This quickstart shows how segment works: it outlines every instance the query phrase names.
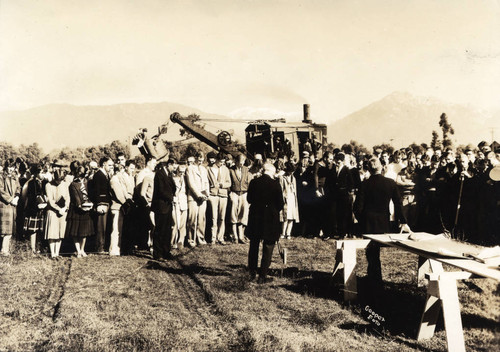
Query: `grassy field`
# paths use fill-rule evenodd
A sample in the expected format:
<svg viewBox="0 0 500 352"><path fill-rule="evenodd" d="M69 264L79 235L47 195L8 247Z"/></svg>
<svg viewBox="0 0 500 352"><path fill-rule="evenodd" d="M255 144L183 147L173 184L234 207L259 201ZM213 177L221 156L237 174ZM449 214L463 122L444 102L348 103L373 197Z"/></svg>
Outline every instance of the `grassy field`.
<svg viewBox="0 0 500 352"><path fill-rule="evenodd" d="M272 266L275 279L271 284L261 285L247 281L246 263L247 245L209 246L177 251L175 260L164 262L153 261L148 253L124 257L91 256L83 258L68 257L55 261L43 256L33 257L19 243L14 256L0 258L0 293L2 300L0 311L0 351L314 351L446 351L446 344L442 321L438 325L438 331L432 339L419 343L415 339L425 300L425 289L416 287L416 256L388 248L382 250L384 290L376 295L365 288L366 262L363 251L358 252L358 275L359 303L347 306L342 303L340 291L331 279L334 262L334 242L315 239L294 238L284 243L289 251L289 264L282 274L277 252ZM458 283L466 347L469 351L494 351L500 344L500 292L496 282L484 279ZM367 306L384 319L379 326L368 320Z"/></svg>

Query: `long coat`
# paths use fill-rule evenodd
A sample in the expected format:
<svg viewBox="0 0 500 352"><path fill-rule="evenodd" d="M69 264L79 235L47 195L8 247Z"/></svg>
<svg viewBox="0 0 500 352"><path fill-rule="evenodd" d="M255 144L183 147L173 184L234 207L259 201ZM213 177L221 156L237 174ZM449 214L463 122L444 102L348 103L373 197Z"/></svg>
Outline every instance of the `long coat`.
<svg viewBox="0 0 500 352"><path fill-rule="evenodd" d="M394 202L395 214L400 223L405 224L406 220L402 211L402 204L397 185L394 180L385 177L379 174L369 176L371 177L364 181L363 180L354 205L354 210L356 217L360 222L362 226L362 230L364 234L377 234L390 232L390 216L389 205L391 199Z"/></svg>
<svg viewBox="0 0 500 352"><path fill-rule="evenodd" d="M82 205L89 202L88 191L88 184L85 179L81 180L76 177L69 187L70 201L67 217L67 224L65 233L65 237L86 237L94 235L94 229L92 219L89 211L85 211L82 209Z"/></svg>
<svg viewBox="0 0 500 352"><path fill-rule="evenodd" d="M246 231L247 237L254 239L261 239L269 241L277 241L281 233L280 212L283 208L284 204L281 187L278 181L265 174L260 177L252 180L249 185L247 199L250 204L249 217L248 225Z"/></svg>
<svg viewBox="0 0 500 352"><path fill-rule="evenodd" d="M10 204L15 197L20 195L20 185L18 180L14 175L12 177L0 174L0 235L13 235L15 229L16 207Z"/></svg>
<svg viewBox="0 0 500 352"><path fill-rule="evenodd" d="M288 177L283 175L278 178L282 191L283 195L284 205L282 210L280 213L280 221L283 222L289 220L295 220L296 222L300 222L299 214L297 185L296 180L294 176ZM288 217L290 212L291 217Z"/></svg>

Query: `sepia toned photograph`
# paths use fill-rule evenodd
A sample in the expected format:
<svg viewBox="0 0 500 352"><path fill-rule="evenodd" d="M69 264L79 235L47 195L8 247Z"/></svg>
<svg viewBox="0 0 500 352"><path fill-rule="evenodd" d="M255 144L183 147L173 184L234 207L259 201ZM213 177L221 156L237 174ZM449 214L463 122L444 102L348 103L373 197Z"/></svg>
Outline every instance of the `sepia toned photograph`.
<svg viewBox="0 0 500 352"><path fill-rule="evenodd" d="M427 0L0 0L0 352L53 351L117 352L122 351L308 351L496 351L500 349L500 0Z"/></svg>

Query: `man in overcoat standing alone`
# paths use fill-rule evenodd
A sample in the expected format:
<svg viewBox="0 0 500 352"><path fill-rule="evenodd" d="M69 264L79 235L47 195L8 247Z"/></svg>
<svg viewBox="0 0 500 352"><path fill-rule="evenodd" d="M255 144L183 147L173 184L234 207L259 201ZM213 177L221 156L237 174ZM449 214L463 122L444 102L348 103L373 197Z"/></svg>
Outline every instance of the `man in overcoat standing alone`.
<svg viewBox="0 0 500 352"><path fill-rule="evenodd" d="M248 263L250 274L250 279L254 280L257 274L258 256L260 242L263 241L262 255L260 273L258 283L266 283L273 280L267 277L268 270L271 263L273 250L276 242L279 238L281 233L281 227L279 214L284 205L282 191L279 182L273 178L276 171L275 167L271 164L266 163L263 168L264 172L262 176L251 181L248 190L247 199L250 206L248 224L246 231L247 236L250 240Z"/></svg>

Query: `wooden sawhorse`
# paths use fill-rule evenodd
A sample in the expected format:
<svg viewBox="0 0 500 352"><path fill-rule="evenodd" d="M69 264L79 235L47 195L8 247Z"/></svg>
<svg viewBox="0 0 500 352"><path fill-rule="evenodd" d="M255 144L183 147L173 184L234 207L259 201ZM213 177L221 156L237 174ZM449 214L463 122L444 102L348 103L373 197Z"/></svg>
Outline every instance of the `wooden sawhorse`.
<svg viewBox="0 0 500 352"><path fill-rule="evenodd" d="M441 262L425 257L419 256L418 267L418 286L422 286L428 283L426 303L417 337L418 341L430 338L434 335L435 327L442 306L446 335L448 351L465 351L465 348L456 280L469 279L473 274L464 271L456 272L444 272ZM357 263L356 256L357 249L363 249L367 247L371 240L342 240L336 242L335 266L332 276L341 276L344 293L344 301L353 301L357 299L357 279L355 271Z"/></svg>

